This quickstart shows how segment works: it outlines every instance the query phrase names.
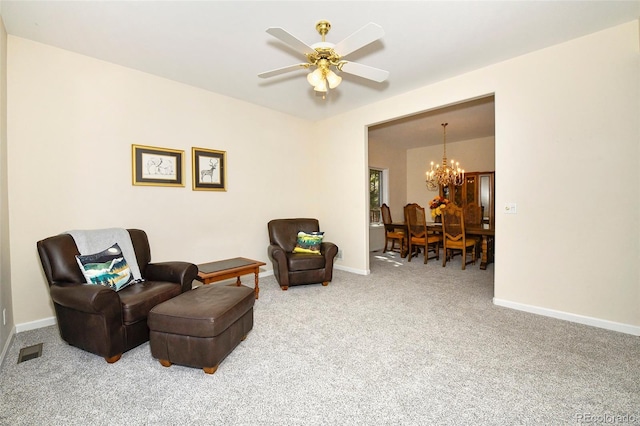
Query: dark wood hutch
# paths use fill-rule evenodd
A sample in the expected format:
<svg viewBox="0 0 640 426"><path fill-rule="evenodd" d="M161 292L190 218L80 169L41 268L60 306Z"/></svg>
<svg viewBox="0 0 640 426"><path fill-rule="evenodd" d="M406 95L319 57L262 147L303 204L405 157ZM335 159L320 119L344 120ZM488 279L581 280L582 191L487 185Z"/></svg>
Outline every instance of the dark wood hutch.
<svg viewBox="0 0 640 426"><path fill-rule="evenodd" d="M495 221L495 171L488 172L465 172L465 179L461 186L450 185L446 186L440 186L440 196L453 201L456 205L464 207L466 204L474 202L482 207L483 211L483 223L490 224L493 228Z"/></svg>

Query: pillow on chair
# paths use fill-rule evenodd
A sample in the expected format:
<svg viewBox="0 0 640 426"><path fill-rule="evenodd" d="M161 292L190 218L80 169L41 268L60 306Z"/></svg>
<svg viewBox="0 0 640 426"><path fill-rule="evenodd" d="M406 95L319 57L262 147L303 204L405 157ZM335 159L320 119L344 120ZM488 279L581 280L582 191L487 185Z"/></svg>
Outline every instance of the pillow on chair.
<svg viewBox="0 0 640 426"><path fill-rule="evenodd" d="M77 255L76 260L88 284L94 284L106 286L118 291L134 282L132 273L126 261L118 244L117 243L101 252L88 255Z"/></svg>
<svg viewBox="0 0 640 426"><path fill-rule="evenodd" d="M320 254L320 249L324 234L324 232L314 232L308 233L301 231L297 233L297 242L296 246L292 252L299 253L305 253Z"/></svg>

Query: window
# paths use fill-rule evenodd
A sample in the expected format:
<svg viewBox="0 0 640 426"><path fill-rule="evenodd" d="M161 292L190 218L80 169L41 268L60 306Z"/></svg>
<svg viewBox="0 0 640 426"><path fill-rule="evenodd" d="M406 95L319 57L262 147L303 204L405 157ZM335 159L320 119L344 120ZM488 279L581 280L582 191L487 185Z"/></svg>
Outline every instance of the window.
<svg viewBox="0 0 640 426"><path fill-rule="evenodd" d="M378 224L382 222L381 211L381 206L384 202L383 184L384 178L383 170L375 169L369 169L370 197L370 223L374 224L374 223Z"/></svg>

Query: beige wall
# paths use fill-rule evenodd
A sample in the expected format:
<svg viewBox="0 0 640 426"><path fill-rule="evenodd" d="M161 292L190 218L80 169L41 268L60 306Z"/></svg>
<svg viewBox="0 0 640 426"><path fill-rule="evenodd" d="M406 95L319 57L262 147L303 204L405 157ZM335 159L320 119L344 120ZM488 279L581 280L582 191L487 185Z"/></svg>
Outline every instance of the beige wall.
<svg viewBox="0 0 640 426"><path fill-rule="evenodd" d="M407 151L406 169L407 173L406 195L408 202L414 202L426 207L431 199L438 195L438 190L431 191L426 188L425 173L430 167L431 160L438 164L442 162L443 144L440 145L416 148ZM453 143L447 143L447 156L449 161L453 159L461 164L464 169L470 172L495 171L495 141L494 137L489 137Z"/></svg>
<svg viewBox="0 0 640 426"><path fill-rule="evenodd" d="M7 70L7 36L4 23L0 17L0 361L3 359L9 344L14 328L12 301L10 257L9 230L7 167L7 90L6 82Z"/></svg>
<svg viewBox="0 0 640 426"><path fill-rule="evenodd" d="M403 221L403 206L407 204L407 150L399 148L391 142L379 142L369 144L368 149L368 166L373 168L388 169L389 186L388 203L392 218L396 221Z"/></svg>
<svg viewBox="0 0 640 426"><path fill-rule="evenodd" d="M387 141L375 142L368 144L368 167L386 170L388 177L388 191L387 195L391 216L394 221L403 221L403 207L407 202L407 181L406 177L407 173L407 150L398 148L393 142ZM371 226L369 230L369 251L380 250L384 248L385 238L384 228L380 226Z"/></svg>
<svg viewBox="0 0 640 426"><path fill-rule="evenodd" d="M480 96L495 94L496 110L496 233L495 300L498 304L636 334L640 334L639 220L640 216L639 192L640 89L639 84L640 66L638 22L635 21L475 71L322 122L329 149L341 147L356 159L367 156L366 129L368 125ZM344 223L353 223L352 233L343 245L346 254L345 263L368 269L368 235L364 228L356 232L359 223L365 223L367 206L365 164L358 183L354 170L360 164L356 161L349 168L337 166L331 170L332 181L343 183L339 201L351 200L352 208L344 208L326 224L332 228ZM500 209L507 202L517 202L518 215L504 215ZM607 194L607 200L595 199L593 194Z"/></svg>
<svg viewBox="0 0 640 426"><path fill-rule="evenodd" d="M244 256L266 261L268 240L266 224L272 217L321 216L316 208L320 201L311 194L319 181L309 174L309 165L315 173L320 163L308 162L314 156L315 142L309 135L309 122L188 86L9 35L9 85L11 89L9 105L9 193L11 229L12 275L21 277L20 284L12 289L16 323L26 323L54 316L37 255L36 240L68 230L110 227L137 227L145 230L149 235L153 261L186 260L198 263L227 257ZM185 150L185 188L132 186L131 143ZM202 147L227 151L228 192L191 191L191 147ZM335 230L327 229L327 238L338 239Z"/></svg>
<svg viewBox="0 0 640 426"><path fill-rule="evenodd" d="M339 267L357 273L368 273L368 125L480 96L495 94L496 108L495 152L497 194L495 300L498 304L640 334L639 213L638 197L640 128L638 22L633 22L456 77L328 120L312 123L149 75L10 36L8 40L8 138L11 273L22 278L12 289L16 324L42 320L53 315L35 249L36 240L68 229L114 226L139 227L148 231L154 260L183 259L195 262L240 255L266 260L266 222L273 217L311 215L318 217L328 237L344 251ZM192 145L228 151L228 193L196 192L190 190L190 163L186 162L187 188L136 187L131 185L130 145L134 143L184 149L188 161ZM615 209L602 210L592 195L607 193L616 203ZM308 158L322 166L321 180L308 176ZM505 202L518 202L518 215L499 213ZM608 175L593 172L599 166Z"/></svg>

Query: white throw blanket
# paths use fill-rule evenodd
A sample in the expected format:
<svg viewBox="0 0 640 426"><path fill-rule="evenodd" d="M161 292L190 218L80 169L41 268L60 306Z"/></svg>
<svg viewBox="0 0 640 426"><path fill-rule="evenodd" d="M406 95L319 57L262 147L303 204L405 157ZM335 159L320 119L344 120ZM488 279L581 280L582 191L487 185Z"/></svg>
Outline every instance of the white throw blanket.
<svg viewBox="0 0 640 426"><path fill-rule="evenodd" d="M130 235L126 229L120 228L106 228L108 229L85 230L74 230L66 232L72 236L81 255L86 255L100 252L110 247L116 243L118 244L135 280L142 281L141 272L140 272Z"/></svg>

